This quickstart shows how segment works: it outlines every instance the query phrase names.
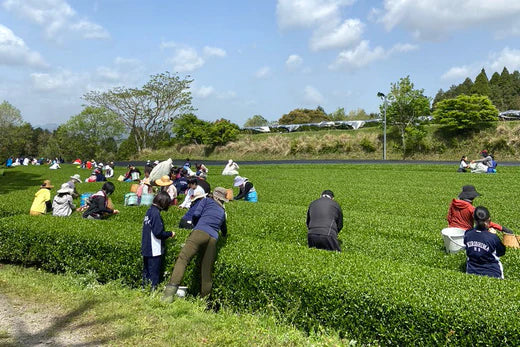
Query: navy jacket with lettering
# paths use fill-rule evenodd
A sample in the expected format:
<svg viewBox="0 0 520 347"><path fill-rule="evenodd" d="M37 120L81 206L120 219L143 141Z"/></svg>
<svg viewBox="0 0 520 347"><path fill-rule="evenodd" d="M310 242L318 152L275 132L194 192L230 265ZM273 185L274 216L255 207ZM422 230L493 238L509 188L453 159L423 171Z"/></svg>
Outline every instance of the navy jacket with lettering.
<svg viewBox="0 0 520 347"><path fill-rule="evenodd" d="M486 230L482 231L475 229L470 229L465 232L464 241L466 248L467 261L466 266L466 272L469 274L475 274L499 278L503 278L503 268L499 258L505 254L505 247L497 235L489 232Z"/></svg>

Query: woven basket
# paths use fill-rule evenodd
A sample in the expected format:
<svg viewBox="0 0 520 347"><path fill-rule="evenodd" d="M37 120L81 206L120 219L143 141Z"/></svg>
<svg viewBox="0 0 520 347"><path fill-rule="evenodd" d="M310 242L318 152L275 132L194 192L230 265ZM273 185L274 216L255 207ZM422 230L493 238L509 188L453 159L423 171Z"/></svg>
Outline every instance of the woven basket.
<svg viewBox="0 0 520 347"><path fill-rule="evenodd" d="M511 248L516 249L520 248L520 246L519 242L517 238L518 236L513 235L509 234L504 234L503 237L503 244L507 247Z"/></svg>

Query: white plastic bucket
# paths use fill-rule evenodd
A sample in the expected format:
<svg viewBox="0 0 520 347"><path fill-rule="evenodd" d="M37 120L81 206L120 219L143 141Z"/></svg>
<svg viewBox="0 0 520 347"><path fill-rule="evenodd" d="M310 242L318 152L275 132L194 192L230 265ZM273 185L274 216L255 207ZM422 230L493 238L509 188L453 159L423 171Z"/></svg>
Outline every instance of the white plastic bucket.
<svg viewBox="0 0 520 347"><path fill-rule="evenodd" d="M185 286L179 286L177 291L176 294L177 296L183 298L181 297L185 297L187 293L187 289L189 289Z"/></svg>
<svg viewBox="0 0 520 347"><path fill-rule="evenodd" d="M464 236L465 230L460 228L444 228L441 232L444 242L445 249L447 253L456 253L464 249L465 249L464 240Z"/></svg>

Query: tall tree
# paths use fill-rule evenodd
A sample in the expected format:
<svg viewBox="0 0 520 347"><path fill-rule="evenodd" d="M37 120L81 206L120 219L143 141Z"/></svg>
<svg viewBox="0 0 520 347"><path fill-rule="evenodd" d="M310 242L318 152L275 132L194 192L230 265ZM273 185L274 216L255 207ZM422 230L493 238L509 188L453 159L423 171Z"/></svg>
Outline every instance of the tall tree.
<svg viewBox="0 0 520 347"><path fill-rule="evenodd" d="M424 95L424 89L415 89L414 85L411 81L409 76L400 79L398 83L392 83L390 92L387 96L387 123L397 128L400 134L403 153L403 158L406 154L407 149L406 144L406 138L407 132L413 132L420 122L419 117L429 115L430 107L430 100ZM381 112L384 112L384 104L380 106Z"/></svg>
<svg viewBox="0 0 520 347"><path fill-rule="evenodd" d="M279 124L299 124L312 123L316 123L324 121L329 121L331 120L330 116L329 116L320 110L316 109L317 110L307 109L295 109L284 115L279 119Z"/></svg>
<svg viewBox="0 0 520 347"><path fill-rule="evenodd" d="M260 115L255 115L252 117L247 119L245 123L244 122L244 127L252 127L265 126L269 124L269 121L262 116Z"/></svg>
<svg viewBox="0 0 520 347"><path fill-rule="evenodd" d="M348 118L345 112L345 109L343 108L338 108L337 110L329 114L329 117L334 121L346 121Z"/></svg>
<svg viewBox="0 0 520 347"><path fill-rule="evenodd" d="M105 92L93 91L85 94L83 98L92 105L105 108L118 115L127 128L128 132L133 134L136 147L138 152L150 147L149 139L165 131L169 131L173 120L179 116L190 112L194 110L191 104L192 98L189 88L192 81L188 76L183 78L166 72L155 75L152 75L150 80L141 88L129 88L119 87Z"/></svg>
<svg viewBox="0 0 520 347"><path fill-rule="evenodd" d="M32 128L29 123L24 123L19 109L12 105L7 101L3 101L0 105L0 158L5 158L11 155L30 155L30 141L26 141L32 136Z"/></svg>
<svg viewBox="0 0 520 347"><path fill-rule="evenodd" d="M491 96L491 91L488 78L487 76L484 68L483 67L480 73L479 73L475 79L475 81L471 90L473 95L474 94L482 95L487 96Z"/></svg>
<svg viewBox="0 0 520 347"><path fill-rule="evenodd" d="M107 109L99 107L87 107L79 114L72 117L63 125L59 126L54 135L59 145L60 151L59 155L63 156L66 160L71 160L78 157L90 160L91 158L100 159L114 159L117 151L117 142L123 134L125 129L124 125L116 115Z"/></svg>

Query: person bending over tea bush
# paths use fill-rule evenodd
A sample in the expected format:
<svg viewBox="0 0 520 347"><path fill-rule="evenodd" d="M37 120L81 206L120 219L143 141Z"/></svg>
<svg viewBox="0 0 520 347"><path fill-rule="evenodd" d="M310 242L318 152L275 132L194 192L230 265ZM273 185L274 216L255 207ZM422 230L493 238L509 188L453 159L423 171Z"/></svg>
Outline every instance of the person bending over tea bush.
<svg viewBox="0 0 520 347"><path fill-rule="evenodd" d="M193 213L193 219L194 229L190 234L176 261L169 284L165 287L162 301L169 303L172 302L184 275L187 265L195 254L199 253L202 259L201 264L201 289L200 296L204 297L210 294L212 286L212 270L216 257L217 248L216 247L219 230L222 232L222 236L226 237L227 233L226 216L223 203L229 201L226 197L226 188L218 187L214 189L212 197L202 199L197 205Z"/></svg>
<svg viewBox="0 0 520 347"><path fill-rule="evenodd" d="M506 248L491 226L491 220L489 210L482 206L478 206L474 212L475 228L466 231L464 238L464 242L466 250L467 259L466 266L466 273L486 276L504 279L503 268L499 258L505 254Z"/></svg>
<svg viewBox="0 0 520 347"><path fill-rule="evenodd" d="M141 255L143 256L143 288L149 283L151 283L152 290L155 290L160 280L160 276L162 263L162 256L164 253L164 240L175 236L174 232L165 231L164 222L159 212L167 211L170 205L171 201L170 197L167 192L160 192L154 199L144 218L142 230Z"/></svg>
<svg viewBox="0 0 520 347"><path fill-rule="evenodd" d="M321 193L321 197L311 203L308 209L306 223L308 230L308 246L311 248L315 248L341 252L340 245L338 239L338 234L341 230L343 226L343 215L342 210L338 203L334 200L334 196L333 192L329 190L326 190Z"/></svg>
<svg viewBox="0 0 520 347"><path fill-rule="evenodd" d="M473 228L474 220L474 212L475 208L472 204L474 199L480 195L473 185L467 185L462 187L462 190L457 199L453 199L449 207L448 214L446 218L448 222L448 226L452 228L459 228L465 230ZM490 226L495 229L511 234L513 233L510 229L495 223L491 222Z"/></svg>
<svg viewBox="0 0 520 347"><path fill-rule="evenodd" d="M119 211L114 209L110 206L111 202L108 196L112 194L115 190L115 185L111 182L105 182L102 187L101 190L94 194L90 197L87 203L88 207L83 214L83 218L94 219L103 219L111 215L120 213Z"/></svg>
<svg viewBox="0 0 520 347"><path fill-rule="evenodd" d="M239 187L239 195L235 196L233 200L238 200L243 199L246 201L253 202L257 202L258 198L257 193L253 185L246 177L236 176L234 179L234 185L235 187Z"/></svg>

